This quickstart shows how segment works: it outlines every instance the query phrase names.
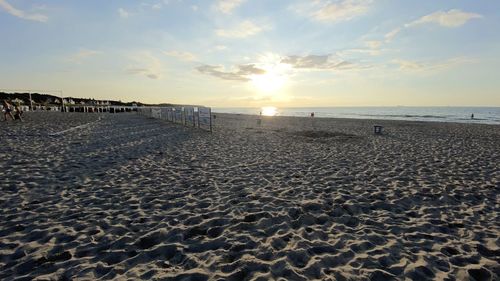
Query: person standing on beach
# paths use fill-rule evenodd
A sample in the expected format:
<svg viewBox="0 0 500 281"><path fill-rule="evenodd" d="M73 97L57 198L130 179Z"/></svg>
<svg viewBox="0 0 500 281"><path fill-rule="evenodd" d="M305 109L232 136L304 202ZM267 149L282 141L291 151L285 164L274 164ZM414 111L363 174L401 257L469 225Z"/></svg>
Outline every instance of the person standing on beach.
<svg viewBox="0 0 500 281"><path fill-rule="evenodd" d="M21 108L19 103L17 103L14 108L15 109L15 113L14 115L15 119L20 119L18 120L23 121L22 117L23 113L23 110Z"/></svg>
<svg viewBox="0 0 500 281"><path fill-rule="evenodd" d="M12 113L12 109L10 104L5 100L3 100L4 119L4 121L7 121L7 116L10 116L14 121L14 117Z"/></svg>

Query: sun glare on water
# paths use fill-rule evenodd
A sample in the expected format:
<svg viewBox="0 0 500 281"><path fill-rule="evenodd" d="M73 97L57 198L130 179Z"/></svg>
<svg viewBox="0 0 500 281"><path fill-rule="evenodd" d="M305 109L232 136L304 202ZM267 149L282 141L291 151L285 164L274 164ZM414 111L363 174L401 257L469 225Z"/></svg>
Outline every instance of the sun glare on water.
<svg viewBox="0 0 500 281"><path fill-rule="evenodd" d="M277 115L278 112L276 107L270 106L266 106L268 107L262 107L261 110L261 115L266 116L273 116Z"/></svg>

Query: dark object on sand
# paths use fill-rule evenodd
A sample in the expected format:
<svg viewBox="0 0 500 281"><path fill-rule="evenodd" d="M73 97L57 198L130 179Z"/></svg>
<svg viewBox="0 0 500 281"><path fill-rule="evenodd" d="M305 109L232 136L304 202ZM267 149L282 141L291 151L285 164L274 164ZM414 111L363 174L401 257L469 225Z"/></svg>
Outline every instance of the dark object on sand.
<svg viewBox="0 0 500 281"><path fill-rule="evenodd" d="M383 126L379 125L374 125L374 134L381 135L383 130Z"/></svg>
<svg viewBox="0 0 500 281"><path fill-rule="evenodd" d="M314 112L313 112L309 115L312 117L314 117Z"/></svg>

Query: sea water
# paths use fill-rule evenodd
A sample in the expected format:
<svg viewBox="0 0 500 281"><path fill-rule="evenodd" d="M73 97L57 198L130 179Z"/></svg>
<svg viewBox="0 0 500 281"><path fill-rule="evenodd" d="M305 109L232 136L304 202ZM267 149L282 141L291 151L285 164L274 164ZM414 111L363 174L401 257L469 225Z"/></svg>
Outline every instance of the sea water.
<svg viewBox="0 0 500 281"><path fill-rule="evenodd" d="M495 124L500 124L500 107L414 107L398 106L396 107L299 107L275 108L272 115L279 116L290 116L307 117L314 113L314 117L335 118L379 119L392 120L428 121L449 122L472 123ZM262 113L262 108L213 108L213 113L226 113L243 114L258 115ZM473 113L474 118L471 118Z"/></svg>

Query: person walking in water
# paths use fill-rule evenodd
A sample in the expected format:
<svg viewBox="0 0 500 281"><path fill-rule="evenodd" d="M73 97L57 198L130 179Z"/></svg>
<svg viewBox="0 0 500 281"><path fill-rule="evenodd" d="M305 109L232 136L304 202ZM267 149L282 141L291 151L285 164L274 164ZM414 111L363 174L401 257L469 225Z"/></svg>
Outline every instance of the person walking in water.
<svg viewBox="0 0 500 281"><path fill-rule="evenodd" d="M471 119L474 119L474 114L472 112L471 117Z"/></svg>
<svg viewBox="0 0 500 281"><path fill-rule="evenodd" d="M7 121L7 116L10 116L11 119L14 120L14 117L12 113L12 108L10 104L5 100L3 100L4 119L4 121Z"/></svg>

